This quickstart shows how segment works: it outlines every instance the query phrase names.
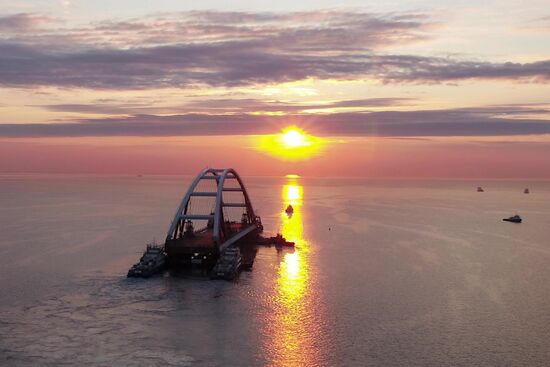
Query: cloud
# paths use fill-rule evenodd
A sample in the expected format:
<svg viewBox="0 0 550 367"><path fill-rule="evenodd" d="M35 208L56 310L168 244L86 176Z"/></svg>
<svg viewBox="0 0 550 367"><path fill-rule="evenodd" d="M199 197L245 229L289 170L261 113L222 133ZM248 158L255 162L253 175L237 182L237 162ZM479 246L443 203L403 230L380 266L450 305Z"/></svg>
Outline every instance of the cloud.
<svg viewBox="0 0 550 367"><path fill-rule="evenodd" d="M429 31L436 25L424 14L377 14L337 11L319 11L288 13L209 12L187 12L133 20L102 22L82 28L41 30L4 34L0 39L0 86L7 87L30 88L38 86L119 90L161 88L185 88L201 86L235 87L296 81L308 78L323 79L353 80L366 78L384 83L441 83L472 79L497 79L547 83L550 79L550 60L528 63L497 63L447 58L383 53L388 46L406 45L430 39Z"/></svg>
<svg viewBox="0 0 550 367"><path fill-rule="evenodd" d="M115 115L125 114L130 115L148 114L215 113L261 113L266 112L303 113L312 110L343 108L352 108L358 110L367 110L374 108L405 105L415 100L411 98L371 98L351 100L327 101L312 103L303 103L275 100L271 101L252 98L229 98L219 99L204 99L191 101L178 106L156 107L151 107L151 102L118 103L114 101L97 100L90 104L68 104L34 105L30 107L39 107L51 111L58 112L85 113Z"/></svg>
<svg viewBox="0 0 550 367"><path fill-rule="evenodd" d="M396 56L392 61L391 57L382 62L390 66L387 73L381 76L383 81L390 82L437 82L454 81L470 79L487 79L524 80L536 82L546 83L550 81L550 60L546 60L532 63L514 63L510 62L500 63L466 61L459 61L446 58L412 57Z"/></svg>
<svg viewBox="0 0 550 367"><path fill-rule="evenodd" d="M44 16L37 15L33 14L24 13L15 14L0 16L0 33L10 33L31 31L36 29L40 24L48 22L50 19Z"/></svg>
<svg viewBox="0 0 550 367"><path fill-rule="evenodd" d="M97 49L66 53L58 53L17 45L0 45L0 84L4 86L20 87L43 85L100 89L131 89L196 86L201 85L232 87L259 84L289 82L309 78L351 80L361 78L372 78L387 83L434 83L472 79L491 79L522 80L545 83L550 81L550 60L531 63L497 63L458 61L442 58L395 55L375 56L360 54L341 56L285 54L262 51L250 43L259 41L236 41L219 44L191 44L128 49Z"/></svg>
<svg viewBox="0 0 550 367"><path fill-rule="evenodd" d="M405 44L424 40L430 37L425 32L435 24L424 14L384 14L338 11L317 11L282 13L263 13L196 11L183 12L127 21L106 21L80 31L86 41L109 43L115 45L121 42L127 45L140 46L147 45L151 46L186 43L223 42L241 40L258 40L262 45L269 39L269 44L263 45L277 50L298 51L322 51L329 50L333 52L370 49L396 44Z"/></svg>
<svg viewBox="0 0 550 367"><path fill-rule="evenodd" d="M546 33L550 32L550 15L546 16L540 17L531 20L520 29L520 31L528 31Z"/></svg>
<svg viewBox="0 0 550 367"><path fill-rule="evenodd" d="M485 136L550 134L550 120L526 118L522 119L506 117L507 114L514 115L522 113L529 115L530 109L511 108L507 106L500 108L494 106L480 109L423 110L415 111L354 112L313 115L262 116L242 113L232 114L204 114L194 113L168 116L140 115L118 118L92 119L71 123L31 124L0 124L0 137L68 137L101 136L169 136L220 135L244 135L267 134L277 131L291 123L302 127L315 134L329 136L370 136L395 137L458 136ZM537 113L549 112L543 109Z"/></svg>

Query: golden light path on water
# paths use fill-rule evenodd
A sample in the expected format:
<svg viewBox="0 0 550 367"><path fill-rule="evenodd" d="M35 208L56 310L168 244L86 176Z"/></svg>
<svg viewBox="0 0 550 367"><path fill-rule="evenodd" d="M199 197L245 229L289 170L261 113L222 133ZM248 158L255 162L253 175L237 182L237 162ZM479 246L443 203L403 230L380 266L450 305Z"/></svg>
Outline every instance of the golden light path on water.
<svg viewBox="0 0 550 367"><path fill-rule="evenodd" d="M281 225L280 232L287 240L295 242L295 248L293 252L283 252L283 257L279 269L276 285L275 308L271 322L270 328L272 340L268 348L272 357L272 366L313 366L318 365L322 354L317 348L315 340L318 326L315 322L315 308L310 281L309 256L309 245L304 237L303 204L303 186L299 184L299 178L295 176L287 176L287 182L282 189L282 198L283 203L280 214ZM291 216L286 214L285 209L290 204L295 209Z"/></svg>
<svg viewBox="0 0 550 367"><path fill-rule="evenodd" d="M288 308L296 307L296 302L302 298L308 278L308 272L307 265L304 261L302 252L307 252L307 243L303 237L302 201L303 195L303 187L297 184L297 180L293 179L288 181L294 181L283 186L283 199L284 207L280 214L281 218L281 234L289 241L295 242L295 252L284 254L284 260L280 267L278 283L281 299ZM290 216L284 211L289 204L294 208L294 213Z"/></svg>
<svg viewBox="0 0 550 367"><path fill-rule="evenodd" d="M288 161L298 161L307 160L313 157L320 155L323 151L328 141L326 138L316 137L295 126L289 126L283 130L279 134L265 135L258 138L255 143L258 150L268 155L281 160Z"/></svg>

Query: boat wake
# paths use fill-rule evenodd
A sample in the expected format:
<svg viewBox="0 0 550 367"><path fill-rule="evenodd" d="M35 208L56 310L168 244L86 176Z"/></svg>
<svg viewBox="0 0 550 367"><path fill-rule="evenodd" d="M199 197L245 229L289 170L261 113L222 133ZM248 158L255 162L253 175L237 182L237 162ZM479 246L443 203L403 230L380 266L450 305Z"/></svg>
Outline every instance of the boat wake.
<svg viewBox="0 0 550 367"><path fill-rule="evenodd" d="M165 288L159 284L162 280L142 282L110 277L108 278L90 278L79 281L71 286L72 292L66 295L44 301L32 306L21 309L3 309L0 315L0 363L12 366L105 365L144 366L189 366L194 359L180 349L172 347L167 335L163 335L162 324L170 322L168 314L174 310L174 305Z"/></svg>

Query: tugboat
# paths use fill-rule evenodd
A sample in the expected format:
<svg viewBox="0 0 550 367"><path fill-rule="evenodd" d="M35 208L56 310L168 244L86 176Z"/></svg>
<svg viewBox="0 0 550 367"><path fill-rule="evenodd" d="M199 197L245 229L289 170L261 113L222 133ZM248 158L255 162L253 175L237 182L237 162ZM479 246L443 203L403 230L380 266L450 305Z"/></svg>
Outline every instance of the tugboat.
<svg viewBox="0 0 550 367"><path fill-rule="evenodd" d="M276 246L277 247L295 247L295 242L289 241L286 240L281 234L277 233L277 235L269 238L270 242Z"/></svg>
<svg viewBox="0 0 550 367"><path fill-rule="evenodd" d="M295 242L289 241L288 241L279 233L278 232L276 236L268 237L269 238L261 237L259 238L257 244L260 245L269 246L273 245L277 247L295 247Z"/></svg>
<svg viewBox="0 0 550 367"><path fill-rule="evenodd" d="M504 218L503 221L506 221L516 223L520 223L522 222L522 218L518 215L517 214L513 216L508 218Z"/></svg>
<svg viewBox="0 0 550 367"><path fill-rule="evenodd" d="M528 188L525 188L524 190L524 194L529 194L530 192Z"/></svg>
<svg viewBox="0 0 550 367"><path fill-rule="evenodd" d="M294 210L292 206L292 205L289 204L285 210L286 214L290 216L291 215L293 214Z"/></svg>
<svg viewBox="0 0 550 367"><path fill-rule="evenodd" d="M242 257L239 248L235 247L233 248L228 248L222 253L212 271L211 276L212 279L218 279L233 280L238 274L241 269L242 263Z"/></svg>
<svg viewBox="0 0 550 367"><path fill-rule="evenodd" d="M130 268L128 272L127 277L140 277L147 278L158 272L162 271L166 265L166 256L164 252L164 248L154 243L151 244L148 244L146 250L143 254L139 262L135 264Z"/></svg>
<svg viewBox="0 0 550 367"><path fill-rule="evenodd" d="M477 187L477 192L484 192L484 189L481 187Z"/></svg>
<svg viewBox="0 0 550 367"><path fill-rule="evenodd" d="M293 209L292 205L288 204L288 205L285 210L285 214L286 212L288 215L292 215L290 214L294 213L294 207Z"/></svg>

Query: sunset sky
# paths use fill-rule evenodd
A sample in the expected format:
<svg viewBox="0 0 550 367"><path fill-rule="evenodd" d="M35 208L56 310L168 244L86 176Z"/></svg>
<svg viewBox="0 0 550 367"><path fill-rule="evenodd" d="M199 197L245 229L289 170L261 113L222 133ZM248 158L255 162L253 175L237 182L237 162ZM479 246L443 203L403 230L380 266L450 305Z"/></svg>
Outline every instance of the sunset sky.
<svg viewBox="0 0 550 367"><path fill-rule="evenodd" d="M291 173L314 176L550 178L550 8L547 0L517 1L339 1L337 7L329 0L260 2L256 1L90 1L0 1L0 173L194 174L204 166L234 167L245 175L277 175ZM281 138L289 129L302 135L292 143Z"/></svg>

